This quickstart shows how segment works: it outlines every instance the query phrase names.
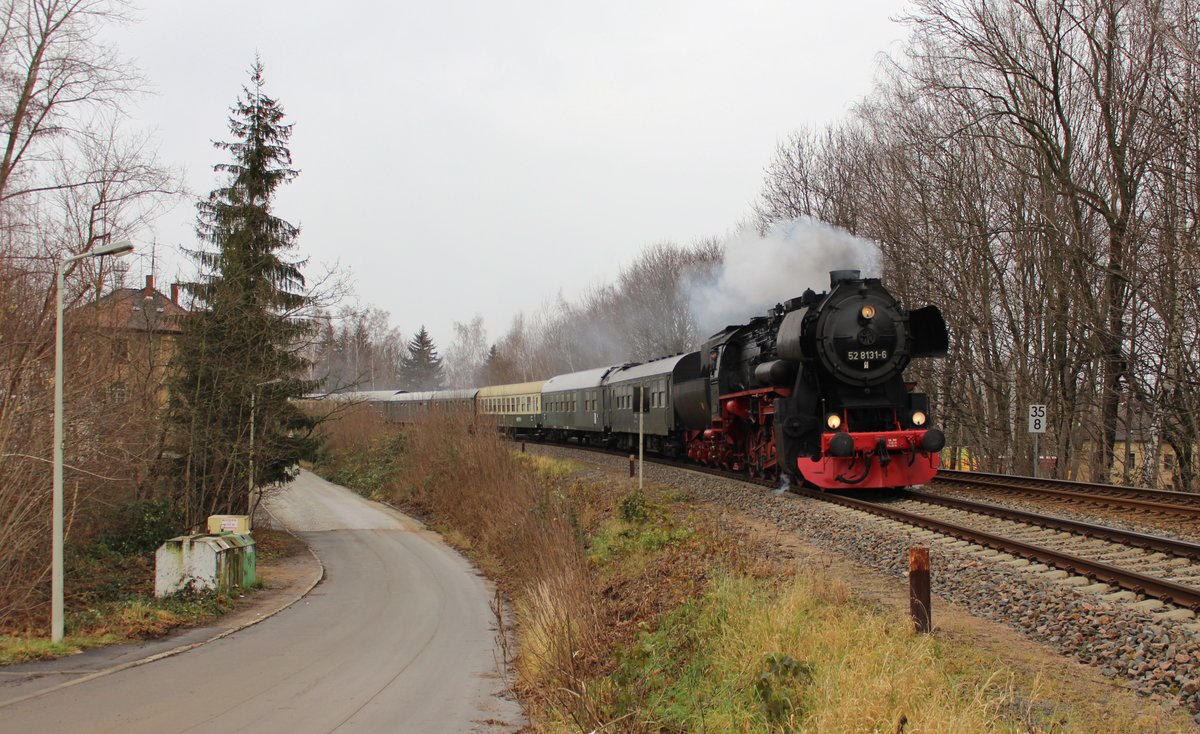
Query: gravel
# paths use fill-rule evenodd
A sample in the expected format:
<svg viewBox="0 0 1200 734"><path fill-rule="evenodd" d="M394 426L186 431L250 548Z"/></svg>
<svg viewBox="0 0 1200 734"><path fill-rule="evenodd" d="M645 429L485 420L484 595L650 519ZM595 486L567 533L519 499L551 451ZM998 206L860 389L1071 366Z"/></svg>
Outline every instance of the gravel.
<svg viewBox="0 0 1200 734"><path fill-rule="evenodd" d="M1200 636L1195 620L1172 621L1133 607L1129 603L1108 601L982 558L967 548L954 548L932 543L932 585L936 594L970 611L974 615L1008 625L1036 641L1099 669L1103 675L1123 680L1152 700L1187 707L1200 722ZM788 494L782 494L728 479L648 463L645 468L646 479L687 490L695 498L727 505L757 519L768 521L812 544L840 552L863 565L895 577L904 577L909 547L920 542L917 529L900 528L874 516ZM628 460L622 457L588 453L586 460L618 472L628 469ZM540 445L535 450L580 459L579 451Z"/></svg>

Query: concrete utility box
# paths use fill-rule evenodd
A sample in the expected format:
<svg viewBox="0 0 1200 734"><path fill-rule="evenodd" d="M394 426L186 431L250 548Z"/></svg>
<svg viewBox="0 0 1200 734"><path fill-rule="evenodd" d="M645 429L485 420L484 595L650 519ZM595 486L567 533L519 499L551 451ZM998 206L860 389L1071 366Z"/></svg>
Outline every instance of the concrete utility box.
<svg viewBox="0 0 1200 734"><path fill-rule="evenodd" d="M160 598L190 587L199 590L229 591L236 587L246 588L256 581L256 557L255 540L248 534L178 536L167 541L156 551L156 568L155 595Z"/></svg>
<svg viewBox="0 0 1200 734"><path fill-rule="evenodd" d="M217 534L227 532L241 534L245 534L251 532L250 517L245 515L214 515L208 517L207 526L207 530L209 534Z"/></svg>

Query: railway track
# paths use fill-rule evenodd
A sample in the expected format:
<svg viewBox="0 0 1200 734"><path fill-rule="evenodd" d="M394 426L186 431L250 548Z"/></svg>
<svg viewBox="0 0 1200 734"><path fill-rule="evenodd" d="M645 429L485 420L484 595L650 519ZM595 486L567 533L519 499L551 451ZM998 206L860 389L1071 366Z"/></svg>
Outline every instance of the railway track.
<svg viewBox="0 0 1200 734"><path fill-rule="evenodd" d="M801 489L796 493L877 515L991 549L1078 577L1080 587L1087 581L1106 584L1195 611L1200 611L1200 544L1171 539L1055 517L913 491L905 492L892 498L868 500Z"/></svg>
<svg viewBox="0 0 1200 734"><path fill-rule="evenodd" d="M940 470L930 489L942 491L985 493L992 497L1009 498L1020 501L1037 500L1078 508L1081 504L1104 511L1136 512L1141 517L1150 519L1189 520L1200 520L1200 495L1189 493L1059 480L946 470Z"/></svg>
<svg viewBox="0 0 1200 734"><path fill-rule="evenodd" d="M1093 591L1104 592L1100 583L1200 613L1200 544L1075 520L912 489L884 496L856 496L792 487L794 494L882 517L995 551L992 561L1041 564L1046 572L1061 571L1064 585L1091 586ZM647 461L766 487L776 488L775 481L749 478L741 474L658 457L647 457ZM570 446L577 449L612 454L623 454L596 447ZM983 481L1000 482L1011 478L989 476ZM962 481L957 474L945 481ZM1125 504L1127 510L1138 506ZM1131 490L1142 493L1154 490Z"/></svg>

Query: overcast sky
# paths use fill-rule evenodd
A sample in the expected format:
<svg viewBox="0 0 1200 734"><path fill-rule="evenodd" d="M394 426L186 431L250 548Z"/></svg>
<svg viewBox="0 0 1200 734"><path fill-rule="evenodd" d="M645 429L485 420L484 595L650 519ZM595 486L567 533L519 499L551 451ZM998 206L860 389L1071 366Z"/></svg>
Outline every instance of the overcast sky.
<svg viewBox="0 0 1200 734"><path fill-rule="evenodd" d="M257 52L266 67L267 92L280 100L294 126L291 149L301 176L279 195L276 213L302 227L297 256L310 258L312 274L329 265L351 274L359 300L383 309L406 335L426 323L443 350L452 338L452 323L483 314L492 341L503 335L516 311L531 311L560 290L569 300L592 283L608 281L648 243L727 235L747 218L774 149L793 129L837 120L870 89L882 52L898 50L906 30L893 20L907 8L903 0L788 1L493 2L456 0L401 2L218 0L195 3L142 0L138 22L114 35L120 52L138 64L156 92L129 109L133 124L154 130L164 163L184 168L189 189L202 196L218 183L211 167L224 159L210 141L228 139L227 118ZM188 274L177 247L194 245L194 205L185 202L156 224L159 283ZM131 265L134 278L149 265L144 257Z"/></svg>

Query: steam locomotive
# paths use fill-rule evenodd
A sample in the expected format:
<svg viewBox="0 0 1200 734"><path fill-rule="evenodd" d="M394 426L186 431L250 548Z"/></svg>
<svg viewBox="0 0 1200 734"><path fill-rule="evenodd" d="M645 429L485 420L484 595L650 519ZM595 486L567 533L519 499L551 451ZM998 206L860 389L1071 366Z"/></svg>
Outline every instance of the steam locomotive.
<svg viewBox="0 0 1200 734"><path fill-rule="evenodd" d="M945 356L948 345L947 327L936 305L907 312L877 279L862 279L858 270L832 271L830 290L819 295L810 290L744 325L728 327L708 340L700 353L700 376L676 385L676 406L687 432L687 455L702 464L743 465L751 475L770 475L780 469L797 479L821 488L883 488L925 483L934 476L945 434L930 425L928 399L903 380L903 371L913 358Z"/></svg>
<svg viewBox="0 0 1200 734"><path fill-rule="evenodd" d="M462 390L357 394L396 422L410 422L425 411L464 410L494 422L510 434L632 449L643 432L648 450L764 477L785 476L822 489L891 488L926 483L935 475L945 435L930 423L928 399L903 380L903 372L912 359L945 356L948 346L947 327L936 305L908 311L875 278L861 278L859 270L832 271L829 292L817 294L809 290L743 325L730 326L708 339L699 351L641 363L627 363L556 376L544 381Z"/></svg>

